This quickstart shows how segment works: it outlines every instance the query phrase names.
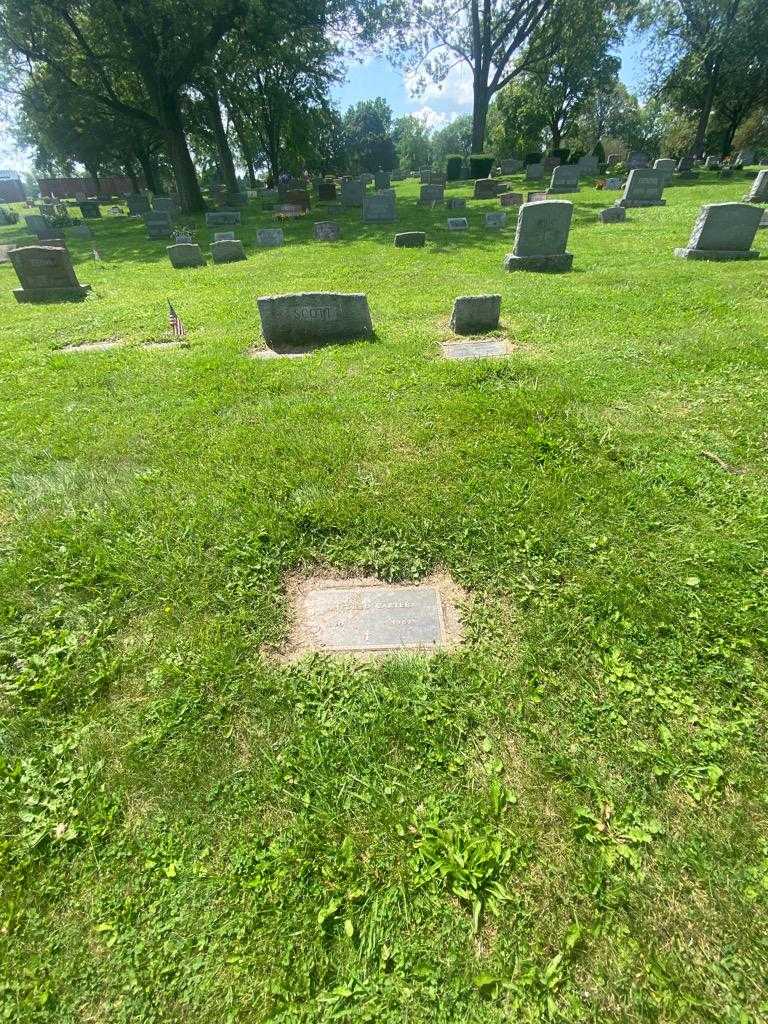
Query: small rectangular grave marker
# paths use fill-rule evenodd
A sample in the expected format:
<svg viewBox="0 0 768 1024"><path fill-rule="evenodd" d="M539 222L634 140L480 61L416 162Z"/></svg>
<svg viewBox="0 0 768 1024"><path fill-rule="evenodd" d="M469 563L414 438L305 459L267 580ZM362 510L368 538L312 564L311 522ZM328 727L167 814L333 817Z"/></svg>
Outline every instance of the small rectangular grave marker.
<svg viewBox="0 0 768 1024"><path fill-rule="evenodd" d="M395 247L424 247L426 240L426 232L410 231L408 232L400 232L394 236L394 243Z"/></svg>
<svg viewBox="0 0 768 1024"><path fill-rule="evenodd" d="M244 249L242 241L234 239L225 239L218 241L214 241L211 246L211 254L214 264L243 261L247 258Z"/></svg>
<svg viewBox="0 0 768 1024"><path fill-rule="evenodd" d="M467 341L444 343L441 347L445 359L461 361L465 360L503 357L509 354L510 350L508 342L500 339L493 340Z"/></svg>
<svg viewBox="0 0 768 1024"><path fill-rule="evenodd" d="M458 334L469 334L498 329L501 306L501 295L459 296L454 303L451 321L451 327Z"/></svg>
<svg viewBox="0 0 768 1024"><path fill-rule="evenodd" d="M467 230L468 228L468 220L465 216L458 218L448 218L447 223L448 229L452 231Z"/></svg>
<svg viewBox="0 0 768 1024"><path fill-rule="evenodd" d="M238 210L220 210L222 211L207 212L205 215L205 222L208 227L223 225L241 225L241 212Z"/></svg>
<svg viewBox="0 0 768 1024"><path fill-rule="evenodd" d="M304 599L305 626L320 650L351 651L413 649L427 649L443 646L446 640L440 597L434 586L334 586L330 585L309 590Z"/></svg>
<svg viewBox="0 0 768 1024"><path fill-rule="evenodd" d="M326 222L318 222L314 224L314 238L319 241L331 242L338 241L341 236L341 228L339 224L335 222L328 221Z"/></svg>
<svg viewBox="0 0 768 1024"><path fill-rule="evenodd" d="M500 229L506 226L507 217L505 212L501 211L493 211L485 214L484 222L487 228Z"/></svg>
<svg viewBox="0 0 768 1024"><path fill-rule="evenodd" d="M181 269L206 265L199 245L186 242L181 242L166 247L166 251L173 267L177 269ZM228 243L214 243L219 245Z"/></svg>
<svg viewBox="0 0 768 1024"><path fill-rule="evenodd" d="M661 174L657 171L646 167L632 170L630 171L622 198L615 204L627 208L659 206L667 205L662 196L664 181Z"/></svg>
<svg viewBox="0 0 768 1024"><path fill-rule="evenodd" d="M284 233L282 228L263 228L257 230L257 244L262 247L275 247L282 246L284 242Z"/></svg>
<svg viewBox="0 0 768 1024"><path fill-rule="evenodd" d="M444 186L435 184L425 184L420 186L420 197L419 202L423 205L428 205L432 203L443 203L444 199Z"/></svg>
<svg viewBox="0 0 768 1024"><path fill-rule="evenodd" d="M374 222L392 222L396 220L395 192L391 189L371 194L365 194L362 209L362 220L367 223Z"/></svg>

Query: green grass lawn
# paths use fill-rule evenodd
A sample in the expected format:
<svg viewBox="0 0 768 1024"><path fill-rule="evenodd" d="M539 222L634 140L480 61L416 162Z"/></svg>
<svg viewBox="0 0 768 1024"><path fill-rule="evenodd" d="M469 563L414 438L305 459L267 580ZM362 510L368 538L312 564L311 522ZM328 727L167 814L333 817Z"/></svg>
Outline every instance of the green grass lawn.
<svg viewBox="0 0 768 1024"><path fill-rule="evenodd" d="M708 175L666 189L667 207L629 210L626 224L600 225L595 212L619 196L584 186L575 201L571 274L504 273L516 214L500 234L481 225L494 202L469 202L470 231L448 233L445 210L418 209L416 182L398 184L398 225L369 226L346 210L339 244L314 243L311 217L287 224L283 249L255 250L255 229L273 222L253 204L243 215L248 262L176 272L137 220L104 217L92 242L70 241L80 281L94 287L84 304L16 305L14 269L0 265L0 1019L65 1024L288 1022L760 1022L768 1020L768 772L766 693L768 483L768 231L758 232L761 261L705 264L676 259L702 202L741 199L750 180ZM470 594L460 652L358 662L319 656L284 665L266 653L287 635L286 575L330 566L346 573L414 581L442 569ZM368 293L376 339L324 347L305 359L252 361L244 353L260 341L256 296L325 288ZM440 358L454 296L501 292L503 332L516 346L509 359L451 363ZM166 336L169 298L189 329L189 348L142 350L140 342ZM116 337L128 344L107 352L57 354L61 346ZM393 231L427 229L426 249L394 249ZM0 244L25 238L18 226L0 228ZM197 223L204 250L213 235ZM472 195L466 182L446 194Z"/></svg>

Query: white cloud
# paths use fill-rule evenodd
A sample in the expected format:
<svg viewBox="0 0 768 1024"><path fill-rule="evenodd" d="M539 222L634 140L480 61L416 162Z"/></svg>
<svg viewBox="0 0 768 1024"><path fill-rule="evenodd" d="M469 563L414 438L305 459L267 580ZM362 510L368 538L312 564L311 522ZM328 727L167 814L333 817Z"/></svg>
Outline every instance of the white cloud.
<svg viewBox="0 0 768 1024"><path fill-rule="evenodd" d="M452 67L443 81L438 83L419 72L404 71L404 85L411 98L421 98L427 100L450 100L452 104L461 107L471 107L473 100L473 83L471 70L466 62L462 61Z"/></svg>
<svg viewBox="0 0 768 1024"><path fill-rule="evenodd" d="M411 112L412 116L422 121L422 122L428 130L441 129L454 120L460 115L455 111L449 113L437 111L428 105L424 105L418 109Z"/></svg>

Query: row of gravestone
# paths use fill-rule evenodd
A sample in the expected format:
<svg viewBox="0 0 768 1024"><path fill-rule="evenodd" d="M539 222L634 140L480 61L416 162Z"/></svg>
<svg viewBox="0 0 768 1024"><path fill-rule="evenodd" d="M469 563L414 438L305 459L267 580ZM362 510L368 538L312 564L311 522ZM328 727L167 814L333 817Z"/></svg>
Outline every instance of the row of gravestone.
<svg viewBox="0 0 768 1024"><path fill-rule="evenodd" d="M503 260L506 270L570 270L574 257L566 251L574 204L566 200L550 200L545 202L524 204L520 209L513 251ZM695 223L687 246L674 250L678 257L697 260L741 260L755 258L759 255L751 247L763 213L756 203L704 204ZM83 300L90 286L78 283L67 248L31 246L12 249L8 255L22 286L13 292L18 302ZM184 244L168 248L194 250L199 254L199 247ZM232 240L218 240L213 246L232 246Z"/></svg>

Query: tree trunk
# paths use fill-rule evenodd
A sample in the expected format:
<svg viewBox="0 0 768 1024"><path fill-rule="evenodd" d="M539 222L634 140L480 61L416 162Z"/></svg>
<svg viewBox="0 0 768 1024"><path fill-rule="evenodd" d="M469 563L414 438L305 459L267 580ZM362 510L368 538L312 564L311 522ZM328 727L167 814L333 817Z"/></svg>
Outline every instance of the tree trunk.
<svg viewBox="0 0 768 1024"><path fill-rule="evenodd" d="M487 117L489 105L489 94L487 85L479 79L476 73L474 84L473 118L472 125L472 153L483 153L484 151Z"/></svg>
<svg viewBox="0 0 768 1024"><path fill-rule="evenodd" d="M84 164L84 165L94 184L95 195L99 195L101 192L101 185L98 173L98 168L91 164Z"/></svg>
<svg viewBox="0 0 768 1024"><path fill-rule="evenodd" d="M560 148L562 139L558 118L554 118L551 125L552 139L552 150Z"/></svg>
<svg viewBox="0 0 768 1024"><path fill-rule="evenodd" d="M243 124L239 114L231 103L227 103L227 109L232 122L246 167L248 179L249 187L255 189L257 185L255 171L255 162L252 150L248 142Z"/></svg>
<svg viewBox="0 0 768 1024"><path fill-rule="evenodd" d="M703 155L705 136L713 105L718 76L718 67L715 63L709 69L707 84L701 110L699 115L696 132L692 148L692 155L699 157Z"/></svg>
<svg viewBox="0 0 768 1024"><path fill-rule="evenodd" d="M136 173L134 161L132 156L128 156L125 160L124 168L127 176L131 182L134 192L139 192L139 182Z"/></svg>
<svg viewBox="0 0 768 1024"><path fill-rule="evenodd" d="M233 158L222 119L219 99L217 90L213 90L204 94L204 99L208 113L209 123L213 134L224 184L228 193L237 193L239 189Z"/></svg>
<svg viewBox="0 0 768 1024"><path fill-rule="evenodd" d="M158 118L161 124L167 153L173 169L177 187L181 212L188 213L205 212L206 207L186 140L178 95L164 96L162 103L158 103Z"/></svg>
<svg viewBox="0 0 768 1024"><path fill-rule="evenodd" d="M160 190L160 181L154 161L149 151L141 150L136 153L136 157L141 167L146 189L154 194L158 194Z"/></svg>

